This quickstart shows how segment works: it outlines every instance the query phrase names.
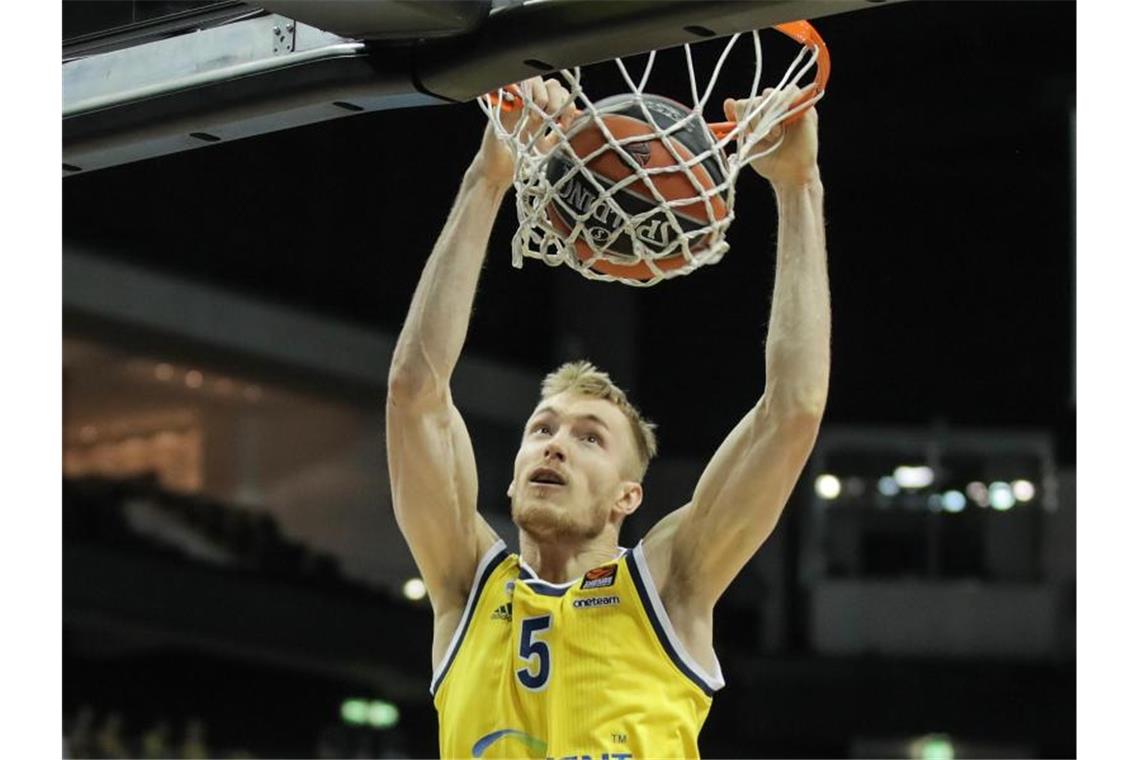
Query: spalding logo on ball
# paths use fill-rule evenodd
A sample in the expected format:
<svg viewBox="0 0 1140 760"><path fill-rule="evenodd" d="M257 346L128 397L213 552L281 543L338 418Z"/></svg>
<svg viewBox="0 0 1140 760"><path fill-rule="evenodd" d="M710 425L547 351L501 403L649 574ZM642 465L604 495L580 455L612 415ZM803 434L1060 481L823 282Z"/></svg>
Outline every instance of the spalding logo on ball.
<svg viewBox="0 0 1140 760"><path fill-rule="evenodd" d="M699 231L727 216L727 207L717 188L724 184L724 176L713 152L713 139L704 121L698 117L664 137L657 136L692 113L678 102L661 96L641 94L644 110L635 96L627 94L603 99L594 106L599 115L584 114L569 127L569 147L580 160L592 156L584 165L564 152L553 155L546 168L546 179L558 190L547 207L547 218L558 233L568 239L580 220L588 242L581 234L573 241L579 261L588 262L601 250L610 258L599 258L590 265L596 271L620 278L647 280L654 276L653 270L636 255L625 217L637 218L632 232L661 271L675 270L687 263L678 239L685 232ZM635 167L643 167L659 197L676 204L671 206L675 224ZM688 247L694 255L708 246L712 232L690 238ZM597 122L602 122L616 142L644 135L645 139L612 145ZM607 196L602 194L633 176L637 176ZM697 164L690 162L707 151L710 155Z"/></svg>

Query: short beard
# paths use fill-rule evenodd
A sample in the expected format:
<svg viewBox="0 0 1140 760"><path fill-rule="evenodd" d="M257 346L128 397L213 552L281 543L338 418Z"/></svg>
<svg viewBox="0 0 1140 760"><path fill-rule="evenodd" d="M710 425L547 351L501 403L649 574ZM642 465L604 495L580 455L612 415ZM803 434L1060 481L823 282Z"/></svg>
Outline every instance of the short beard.
<svg viewBox="0 0 1140 760"><path fill-rule="evenodd" d="M543 502L523 504L517 499L513 499L511 513L513 523L533 539L541 543L584 541L594 539L604 531L607 521L607 516L604 510L593 508L588 516L577 517Z"/></svg>

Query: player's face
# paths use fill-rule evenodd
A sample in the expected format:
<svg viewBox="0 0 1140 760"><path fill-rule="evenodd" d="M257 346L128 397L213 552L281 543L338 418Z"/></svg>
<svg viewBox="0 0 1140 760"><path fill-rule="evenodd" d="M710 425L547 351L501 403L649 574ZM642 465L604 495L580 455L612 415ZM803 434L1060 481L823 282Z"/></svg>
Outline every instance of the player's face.
<svg viewBox="0 0 1140 760"><path fill-rule="evenodd" d="M564 392L543 401L527 421L515 463L513 480L509 491L512 501L512 519L523 529L539 540L593 538L601 532L608 521L620 517L620 510L626 507L635 458L635 445L630 424L618 407L605 400Z"/></svg>

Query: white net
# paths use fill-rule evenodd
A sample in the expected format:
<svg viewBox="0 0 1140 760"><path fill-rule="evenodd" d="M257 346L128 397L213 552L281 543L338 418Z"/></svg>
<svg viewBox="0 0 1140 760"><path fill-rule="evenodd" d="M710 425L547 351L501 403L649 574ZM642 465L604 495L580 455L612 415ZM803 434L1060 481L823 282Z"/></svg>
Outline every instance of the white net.
<svg viewBox="0 0 1140 760"><path fill-rule="evenodd" d="M751 155L751 151L775 126L808 109L823 96L822 86L808 87L804 79L826 52L821 39L815 46L806 41L778 83L759 100L763 58L759 32L733 35L724 47L706 84L698 83L690 44L683 45L692 103L684 104L644 92L657 57L652 52L637 82L621 58L614 60L628 91L595 102L583 91L581 66L557 72L571 97L561 109L549 114L532 99L527 88L507 86L478 100L500 138L513 144L516 161L514 180L519 227L512 241L512 262L517 268L529 257L553 266L568 265L588 278L645 287L719 261L730 247L724 235L734 219L735 181L743 166L779 148L782 139ZM740 38L751 39L756 66L749 92L736 97L752 105L735 123L709 125L703 116L722 68ZM577 109L577 116L566 125L567 109Z"/></svg>

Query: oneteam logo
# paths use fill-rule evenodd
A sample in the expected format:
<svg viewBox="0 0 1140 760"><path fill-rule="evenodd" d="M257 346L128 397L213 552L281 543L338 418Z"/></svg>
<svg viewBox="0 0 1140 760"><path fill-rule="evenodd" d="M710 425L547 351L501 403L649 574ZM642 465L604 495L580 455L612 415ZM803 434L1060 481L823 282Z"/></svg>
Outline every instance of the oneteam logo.
<svg viewBox="0 0 1140 760"><path fill-rule="evenodd" d="M573 603L573 608L589 608L609 606L620 604L620 596L612 595L614 596L590 597L576 599Z"/></svg>

